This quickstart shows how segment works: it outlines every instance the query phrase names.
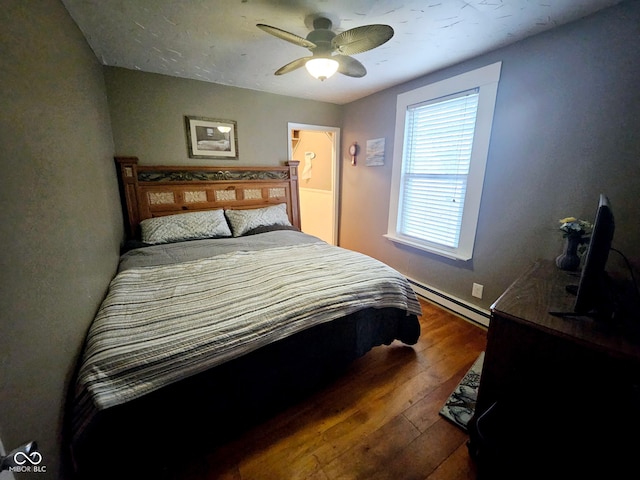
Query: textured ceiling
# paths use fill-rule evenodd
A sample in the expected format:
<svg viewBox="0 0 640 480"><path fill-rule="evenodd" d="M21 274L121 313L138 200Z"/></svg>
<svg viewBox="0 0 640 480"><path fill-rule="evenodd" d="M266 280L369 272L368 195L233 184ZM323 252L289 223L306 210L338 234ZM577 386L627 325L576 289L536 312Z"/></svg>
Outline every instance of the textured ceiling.
<svg viewBox="0 0 640 480"><path fill-rule="evenodd" d="M552 28L583 17L603 8L616 4L621 0L444 0L397 1L389 0L314 1L302 0L62 0L100 61L105 65L188 78L285 95L343 104ZM353 56L369 70L364 78L351 78L338 74L322 82L311 77L303 68L279 77L272 74L281 66L309 54L308 50L274 37L257 28L256 23L266 23L305 38L311 28L311 17L320 13L332 20L337 33L358 26L375 23L390 24L396 33L389 42L373 50Z"/></svg>

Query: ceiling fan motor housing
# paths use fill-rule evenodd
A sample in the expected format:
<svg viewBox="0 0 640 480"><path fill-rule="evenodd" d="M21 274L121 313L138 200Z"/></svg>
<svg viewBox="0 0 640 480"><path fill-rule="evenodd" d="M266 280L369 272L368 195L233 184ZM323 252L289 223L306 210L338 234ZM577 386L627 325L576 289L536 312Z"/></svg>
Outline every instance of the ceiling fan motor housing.
<svg viewBox="0 0 640 480"><path fill-rule="evenodd" d="M318 47L311 49L314 56L329 56L332 52L333 48L331 43L336 34L330 30L332 24L330 20L321 18L319 18L314 21L314 30L309 33L306 38L309 41L314 43ZM321 22L322 20L326 20L326 22Z"/></svg>

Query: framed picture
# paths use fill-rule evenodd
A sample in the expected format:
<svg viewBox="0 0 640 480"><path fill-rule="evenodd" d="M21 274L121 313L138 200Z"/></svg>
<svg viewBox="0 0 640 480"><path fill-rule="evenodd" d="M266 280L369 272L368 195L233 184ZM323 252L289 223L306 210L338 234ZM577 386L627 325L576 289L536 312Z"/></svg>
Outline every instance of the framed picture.
<svg viewBox="0 0 640 480"><path fill-rule="evenodd" d="M366 145L366 166L380 166L384 165L385 138L377 138L379 139L367 140Z"/></svg>
<svg viewBox="0 0 640 480"><path fill-rule="evenodd" d="M238 160L237 131L237 122L230 120L213 119L193 116L185 116L186 129L188 150L190 158L210 159L216 159L220 158L234 160Z"/></svg>

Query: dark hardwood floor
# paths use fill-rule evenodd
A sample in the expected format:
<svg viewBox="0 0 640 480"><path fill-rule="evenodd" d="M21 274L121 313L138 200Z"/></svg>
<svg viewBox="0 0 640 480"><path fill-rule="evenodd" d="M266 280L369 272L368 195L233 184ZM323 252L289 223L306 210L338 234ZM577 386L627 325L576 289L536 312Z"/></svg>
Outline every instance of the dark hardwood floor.
<svg viewBox="0 0 640 480"><path fill-rule="evenodd" d="M318 480L348 479L439 480L476 479L475 467L466 449L467 434L440 416L438 412L449 395L486 345L486 331L422 300L423 312L421 320L422 332L419 342L411 348L397 343L375 348L350 366L346 373L331 384L306 399L247 431L237 438L197 458L183 458L167 471L168 477L174 480L226 479L230 480L295 479Z"/></svg>

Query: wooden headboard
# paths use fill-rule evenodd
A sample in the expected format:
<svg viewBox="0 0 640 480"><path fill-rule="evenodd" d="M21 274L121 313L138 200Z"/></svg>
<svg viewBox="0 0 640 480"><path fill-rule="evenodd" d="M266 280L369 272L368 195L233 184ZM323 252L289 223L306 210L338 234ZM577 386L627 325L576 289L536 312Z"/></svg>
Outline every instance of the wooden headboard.
<svg viewBox="0 0 640 480"><path fill-rule="evenodd" d="M274 204L286 203L290 220L293 225L300 228L300 212L298 190L298 161L289 161L287 166L265 167L210 167L154 166L138 165L138 157L115 157L117 167L121 199L128 239L139 238L139 225L141 221L148 218L191 211L199 211L226 208L241 209L262 207Z"/></svg>

